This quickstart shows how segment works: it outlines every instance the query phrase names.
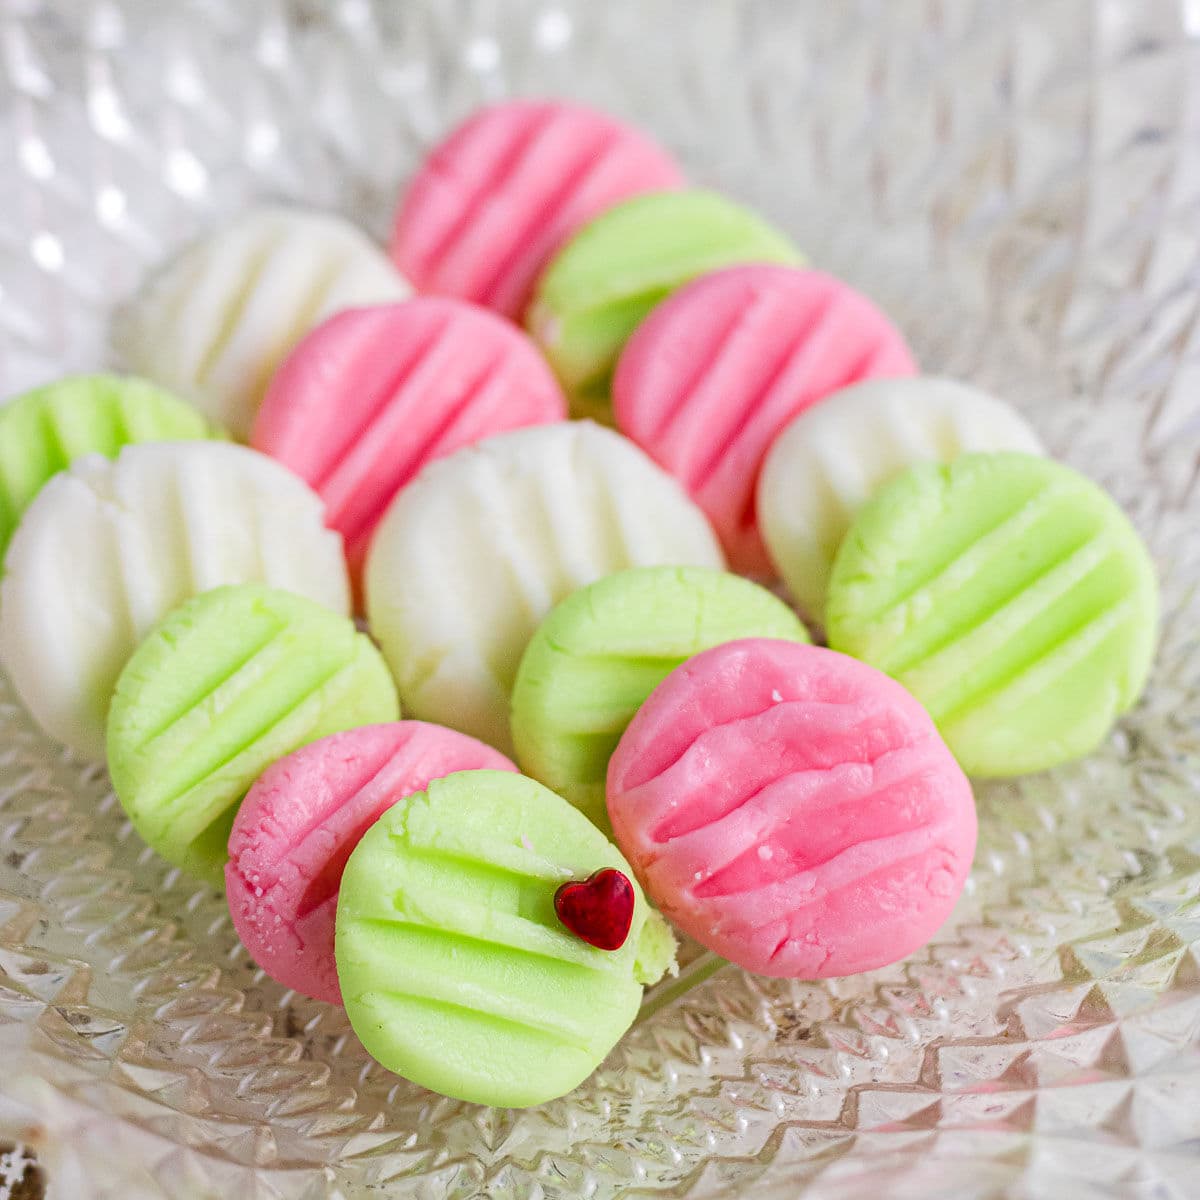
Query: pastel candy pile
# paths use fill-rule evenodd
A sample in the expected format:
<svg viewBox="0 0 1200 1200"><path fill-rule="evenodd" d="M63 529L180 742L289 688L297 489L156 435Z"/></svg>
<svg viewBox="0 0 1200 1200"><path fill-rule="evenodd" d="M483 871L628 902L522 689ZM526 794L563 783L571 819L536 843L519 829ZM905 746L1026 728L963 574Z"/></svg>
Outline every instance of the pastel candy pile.
<svg viewBox="0 0 1200 1200"><path fill-rule="evenodd" d="M647 194L618 204L581 229L555 256L540 279L526 322L563 384L578 415L610 418L609 387L619 354L629 336L657 304L683 283L707 273L736 263L771 262L797 265L803 259L787 238L750 211L712 192L690 190Z"/></svg>
<svg viewBox="0 0 1200 1200"><path fill-rule="evenodd" d="M517 770L499 752L455 731L411 720L358 727L314 741L271 765L254 784L238 810L229 839L229 860L225 866L226 891L235 928L254 960L276 980L304 994L340 1005L341 999L334 958L334 921L341 878L347 859L364 834L394 803L426 789L433 780L464 770Z"/></svg>
<svg viewBox="0 0 1200 1200"><path fill-rule="evenodd" d="M256 421L250 442L303 477L325 500L327 524L342 533L353 572L358 576L372 533L393 497L426 463L490 435L521 426L563 420L566 404L553 376L528 339L508 323L480 308L452 300L424 298L398 304L355 309L333 317L304 338L275 374Z"/></svg>
<svg viewBox="0 0 1200 1200"><path fill-rule="evenodd" d="M196 409L160 388L141 379L101 374L69 377L20 395L0 407L0 558L26 508L49 479L89 453L114 458L125 445L144 442L208 439L219 435Z"/></svg>
<svg viewBox="0 0 1200 1200"><path fill-rule="evenodd" d="M618 201L640 193L681 186L682 174L669 156L641 132L606 115L578 104L540 100L511 100L482 109L465 121L434 149L409 184L397 214L390 252L400 269L420 291L451 295L488 306L516 320L525 311L536 279L560 245L581 226Z"/></svg>
<svg viewBox="0 0 1200 1200"><path fill-rule="evenodd" d="M167 860L195 876L221 884L230 832L238 804L266 767L305 744L338 731L397 719L399 712L393 683L374 645L347 618L298 595L256 584L211 589L178 608L140 645L122 671L111 703L107 739L109 769L117 796L141 837Z"/></svg>
<svg viewBox="0 0 1200 1200"><path fill-rule="evenodd" d="M522 653L544 615L569 593L606 575L633 566L669 564L721 567L724 562L708 522L678 484L628 441L605 428L574 421L506 433L432 463L396 499L375 534L365 572L368 621L396 677L406 711L421 719L448 724L509 752L509 695Z"/></svg>
<svg viewBox="0 0 1200 1200"><path fill-rule="evenodd" d="M949 915L969 871L976 841L976 816L970 785L923 708L904 688L875 669L832 651L792 642L752 639L715 646L676 669L650 696L625 731L608 771L608 807L617 840L650 898L673 923L722 956L760 974L819 979L869 970L904 957L928 941Z"/></svg>
<svg viewBox="0 0 1200 1200"><path fill-rule="evenodd" d="M585 817L535 781L505 772L471 771L448 776L391 807L360 841L345 867L337 910L336 956L347 1015L366 1048L385 1066L424 1086L472 1102L518 1107L541 1103L574 1088L597 1067L637 1014L643 984L657 981L673 962L673 938L637 888L629 935L618 951L597 950L563 927L555 911L555 893L562 885L608 867L632 875L620 853Z"/></svg>
<svg viewBox="0 0 1200 1200"><path fill-rule="evenodd" d="M924 462L950 462L967 452L1008 450L1044 454L1040 440L1027 421L1008 404L980 390L951 380L916 377L871 380L834 392L796 417L772 444L758 480L755 505L758 524L770 558L798 603L815 619L823 621L827 587L836 552L860 508L905 468Z"/></svg>
<svg viewBox="0 0 1200 1200"><path fill-rule="evenodd" d="M789 607L771 593L743 578L711 569L688 567L644 567L616 573L575 592L554 608L539 627L522 657L512 696L512 733L520 767L574 804L603 829L607 827L604 774L620 736L645 699L671 670L702 650L725 642L751 636L807 641L807 631Z"/></svg>
<svg viewBox="0 0 1200 1200"><path fill-rule="evenodd" d="M1158 621L1154 566L1129 522L1096 485L1043 457L1038 437L1016 410L968 385L918 375L904 336L867 296L804 263L787 236L726 196L690 188L659 146L619 121L570 102L513 99L477 112L435 147L403 193L388 255L340 217L271 206L255 208L187 248L142 288L113 328L124 358L150 380L87 375L34 391L0 411L0 662L38 726L82 756L106 757L114 788L136 831L168 864L226 893L234 925L261 970L297 993L344 1005L356 1034L383 1066L460 1100L511 1107L543 1103L578 1085L633 1022L645 988L676 968L669 920L714 953L755 972L809 980L875 969L917 951L950 916L971 867L977 821L968 778L1042 770L1091 752L1137 699L1150 672ZM783 595L723 569L775 582L827 632L831 649L816 648ZM367 630L351 621L351 587L366 609ZM211 421L257 448L233 446Z"/></svg>
<svg viewBox="0 0 1200 1200"><path fill-rule="evenodd" d="M334 215L293 208L260 206L192 244L148 282L121 315L114 328L114 339L130 368L193 401L207 415L243 440L248 436L258 404L278 363L309 329L336 311L353 306L402 299L412 290L384 253L351 224Z"/></svg>
<svg viewBox="0 0 1200 1200"><path fill-rule="evenodd" d="M349 613L349 589L339 537L324 528L321 500L301 480L266 456L228 443L197 441L127 445L114 461L91 455L50 480L30 505L8 547L0 593L0 659L21 700L44 731L87 758L103 758L106 713L119 673L144 637L179 604L193 595L224 584L258 581L294 591L340 614Z"/></svg>
<svg viewBox="0 0 1200 1200"><path fill-rule="evenodd" d="M827 274L758 264L715 272L686 285L657 307L632 336L621 355L613 385L613 406L618 427L682 482L713 523L734 569L765 574L769 566L756 521L755 486L764 455L791 419L838 389L869 378L910 375L917 369L901 334L868 299Z"/></svg>
<svg viewBox="0 0 1200 1200"><path fill-rule="evenodd" d="M1003 776L1038 771L1089 753L1137 699L1149 673L1157 637L1157 588L1152 561L1126 516L1099 487L1070 468L1043 458L1013 452L965 455L947 466L921 465L906 471L863 509L841 546L830 583L827 615L830 644L880 668L903 683L925 705L965 769L975 776Z"/></svg>

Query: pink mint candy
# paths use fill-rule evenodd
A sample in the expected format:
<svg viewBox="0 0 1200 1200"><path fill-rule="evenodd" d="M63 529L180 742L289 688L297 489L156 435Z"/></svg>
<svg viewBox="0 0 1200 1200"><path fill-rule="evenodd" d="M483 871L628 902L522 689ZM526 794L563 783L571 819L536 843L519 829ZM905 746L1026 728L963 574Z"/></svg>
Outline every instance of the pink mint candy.
<svg viewBox="0 0 1200 1200"><path fill-rule="evenodd" d="M343 870L354 848L375 821L397 801L424 790L432 780L462 771L488 769L516 772L516 767L498 752L465 734L415 720L359 727L315 741L275 763L256 781L239 808L229 840L229 859L225 867L227 897L234 926L254 961L275 980L305 995L338 1004L342 1003L335 962L335 914Z"/></svg>
<svg viewBox="0 0 1200 1200"><path fill-rule="evenodd" d="M289 467L319 493L327 506L327 525L343 534L353 577L357 581L372 533L393 498L427 463L494 434L520 427L560 421L566 416L566 403L553 374L527 337L510 323L479 307L455 300L427 297L394 304L348 310L329 319L302 340L274 376L254 426L250 444Z"/></svg>
<svg viewBox="0 0 1200 1200"><path fill-rule="evenodd" d="M615 203L638 194L683 186L682 172L666 152L642 133L605 114L577 104L554 101L513 100L482 109L455 129L430 155L409 186L396 218L390 254L419 291L450 295L477 302L517 320L527 307L537 278L557 249L578 229Z"/></svg>
<svg viewBox="0 0 1200 1200"><path fill-rule="evenodd" d="M772 443L794 417L838 389L871 378L913 375L917 367L901 334L871 301L839 280L816 271L766 264L735 267L699 277L657 306L629 340L619 360L612 387L616 426L682 482L713 523L733 568L747 573L770 574L770 564L756 524L755 491L759 470Z"/></svg>
<svg viewBox="0 0 1200 1200"><path fill-rule="evenodd" d="M667 918L714 952L760 975L815 979L863 972L903 958L927 942L949 915L964 885L974 853L977 827L971 787L921 705L899 684L866 664L829 650L787 641L748 638L702 652L672 672L646 700L621 739L608 770L607 805L617 842L649 896Z"/></svg>

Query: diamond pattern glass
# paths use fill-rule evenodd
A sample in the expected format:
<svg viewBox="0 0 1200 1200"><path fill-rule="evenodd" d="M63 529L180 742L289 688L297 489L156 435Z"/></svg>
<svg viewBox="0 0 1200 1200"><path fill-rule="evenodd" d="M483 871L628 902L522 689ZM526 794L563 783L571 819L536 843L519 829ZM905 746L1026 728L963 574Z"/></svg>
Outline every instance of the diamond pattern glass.
<svg viewBox="0 0 1200 1200"><path fill-rule="evenodd" d="M1188 1197L1200 1188L1200 668L1200 6L1193 0L608 0L180 0L9 0L0 10L0 375L3 393L107 361L107 318L163 253L257 197L287 197L345 212L384 235L399 182L442 130L481 101L511 93L564 94L599 103L646 125L682 157L693 178L751 202L792 231L813 261L870 293L899 319L929 371L965 377L1016 401L1056 452L1112 489L1152 545L1166 597L1161 652L1147 698L1089 761L1044 775L978 788L982 839L967 895L933 945L905 962L867 976L820 984L756 980L730 968L646 1017L577 1093L533 1111L485 1110L429 1095L371 1064L339 1011L284 991L256 972L239 946L221 899L172 872L133 836L99 769L74 763L33 730L7 688L0 687L0 1141L24 1141L38 1153L54 1196L303 1200L368 1197L796 1196L818 1199Z"/></svg>

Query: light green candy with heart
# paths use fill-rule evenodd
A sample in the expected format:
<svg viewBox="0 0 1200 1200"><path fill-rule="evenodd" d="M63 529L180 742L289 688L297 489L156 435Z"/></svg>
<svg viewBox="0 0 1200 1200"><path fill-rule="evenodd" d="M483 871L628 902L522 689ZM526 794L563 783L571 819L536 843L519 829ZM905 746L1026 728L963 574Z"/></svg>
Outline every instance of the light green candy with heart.
<svg viewBox="0 0 1200 1200"><path fill-rule="evenodd" d="M401 799L368 830L349 858L341 883L336 916L336 962L347 1016L367 1051L390 1070L436 1092L475 1103L512 1107L544 1103L577 1087L605 1058L638 1014L644 987L657 981L674 963L675 941L665 921L650 907L619 849L565 801L532 779L505 771L459 772L432 782L425 791ZM625 874L635 895L628 936L616 950L597 949L567 928L556 915L555 896L561 885L611 869Z"/></svg>
<svg viewBox="0 0 1200 1200"><path fill-rule="evenodd" d="M686 282L724 267L759 262L802 265L804 258L783 234L748 209L716 193L694 189L640 195L616 205L578 231L552 260L541 278L526 319L527 327L546 355L571 400L573 415L610 422L609 388L616 361L628 337L657 303Z"/></svg>

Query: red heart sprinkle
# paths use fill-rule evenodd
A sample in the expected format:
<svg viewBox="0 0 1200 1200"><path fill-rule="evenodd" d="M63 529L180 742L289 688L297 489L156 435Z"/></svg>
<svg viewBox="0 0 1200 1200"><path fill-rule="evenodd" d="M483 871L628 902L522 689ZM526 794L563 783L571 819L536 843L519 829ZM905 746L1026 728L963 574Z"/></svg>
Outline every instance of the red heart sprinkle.
<svg viewBox="0 0 1200 1200"><path fill-rule="evenodd" d="M635 895L630 879L619 870L608 868L595 872L585 881L574 881L563 884L555 893L555 910L562 924L582 940L602 950L613 951L620 949L628 938L634 913Z"/></svg>

